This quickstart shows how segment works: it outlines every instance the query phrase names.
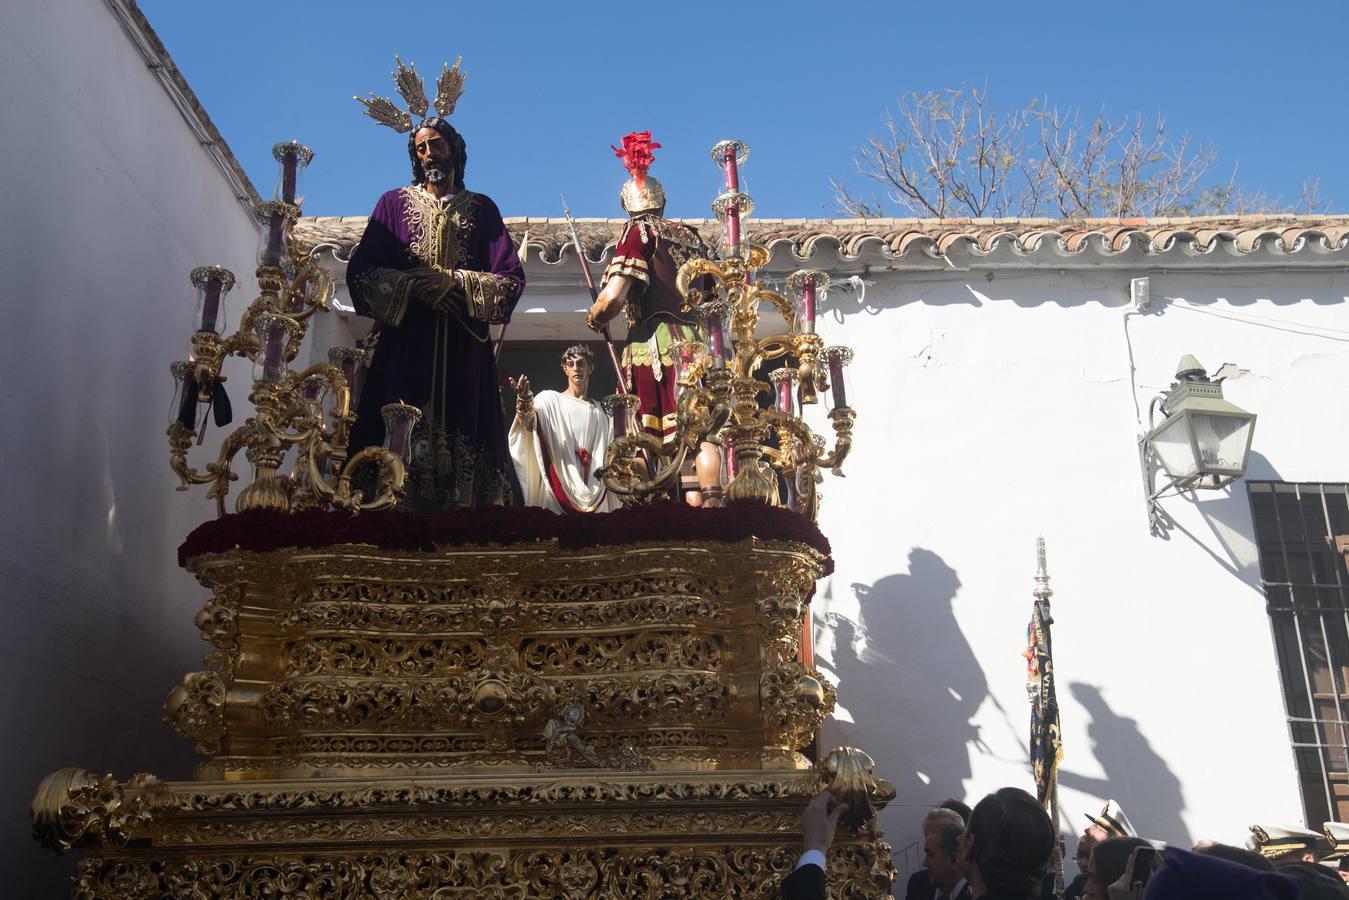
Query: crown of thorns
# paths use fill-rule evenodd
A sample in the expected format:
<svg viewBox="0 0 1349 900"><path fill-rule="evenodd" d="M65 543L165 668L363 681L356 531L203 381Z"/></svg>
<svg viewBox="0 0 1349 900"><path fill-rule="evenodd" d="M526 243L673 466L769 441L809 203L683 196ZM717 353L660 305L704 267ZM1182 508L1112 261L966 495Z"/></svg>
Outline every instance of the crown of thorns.
<svg viewBox="0 0 1349 900"><path fill-rule="evenodd" d="M437 81L437 89L434 103L428 100L422 78L411 64L405 66L399 57L395 56L397 68L391 73L397 90L407 105L407 110L400 109L391 99L370 94L369 98L354 97L365 106L364 111L371 119L400 133L413 132L416 123L425 117L432 105L441 117L447 118L451 116L462 93L467 73L460 70L461 57L457 57L453 67L445 64Z"/></svg>

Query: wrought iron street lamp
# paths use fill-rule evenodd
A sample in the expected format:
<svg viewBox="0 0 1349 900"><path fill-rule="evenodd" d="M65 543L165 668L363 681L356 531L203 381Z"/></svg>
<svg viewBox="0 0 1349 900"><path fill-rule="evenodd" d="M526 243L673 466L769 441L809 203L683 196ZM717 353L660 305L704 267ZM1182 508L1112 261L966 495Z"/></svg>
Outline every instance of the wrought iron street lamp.
<svg viewBox="0 0 1349 900"><path fill-rule="evenodd" d="M1221 379L1210 379L1195 357L1188 354L1181 358L1176 374L1176 381L1167 394L1153 401L1151 430L1139 440L1140 458L1146 491L1151 532L1156 536L1162 533L1161 515L1157 500L1168 491L1175 492L1222 488L1244 475L1247 466L1256 416L1223 399ZM1160 424L1154 424L1158 400L1165 417ZM1160 488L1155 487L1159 469L1167 482Z"/></svg>

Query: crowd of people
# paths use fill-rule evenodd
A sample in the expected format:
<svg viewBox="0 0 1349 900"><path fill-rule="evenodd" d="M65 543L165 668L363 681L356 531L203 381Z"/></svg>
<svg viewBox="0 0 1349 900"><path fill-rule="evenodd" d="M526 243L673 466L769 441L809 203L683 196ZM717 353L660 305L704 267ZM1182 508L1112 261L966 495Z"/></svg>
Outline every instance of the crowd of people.
<svg viewBox="0 0 1349 900"><path fill-rule="evenodd" d="M1202 842L1189 850L1140 837L1119 805L1113 800L1089 820L1078 841L1075 856L1080 872L1063 890L1065 900L1327 900L1349 897L1349 857L1344 857L1337 869L1316 860L1311 843L1289 842L1272 855L1241 847ZM1028 792L1008 786L986 796L972 808L954 799L928 811L923 820L923 866L909 877L903 900L1049 900L1058 896L1055 846L1058 836L1044 807ZM804 849L795 869L781 884L782 900L823 900L827 895L828 853L846 806L826 791L814 798L804 812L802 825Z"/></svg>

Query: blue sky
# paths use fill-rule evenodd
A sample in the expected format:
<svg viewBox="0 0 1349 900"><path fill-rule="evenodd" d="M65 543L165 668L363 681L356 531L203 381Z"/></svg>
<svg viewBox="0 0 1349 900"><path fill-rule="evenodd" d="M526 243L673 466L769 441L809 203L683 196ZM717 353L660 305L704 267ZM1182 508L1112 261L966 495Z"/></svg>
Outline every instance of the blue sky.
<svg viewBox="0 0 1349 900"><path fill-rule="evenodd" d="M415 62L430 83L443 62L462 54L469 79L453 121L469 142L468 186L494 196L505 215L559 215L562 191L578 216L621 216L616 198L625 174L607 147L629 130L650 129L663 146L652 171L667 188L672 216L706 216L720 182L707 150L720 138L741 137L753 150L743 174L760 216L817 217L836 215L829 177L863 187L850 162L900 93L987 84L997 105L1006 109L1044 95L1057 106L1107 107L1111 114L1164 112L1170 129L1216 145L1224 177L1237 163L1243 187L1296 200L1304 178L1318 177L1335 210L1349 209L1344 49L1349 37L1349 1L1307 0L1291 7L1271 2L1068 4L857 2L604 4L581 2L403 3L141 0L140 5L259 189L271 193L273 142L294 137L314 148L304 212L313 215L366 215L382 191L408 180L404 138L362 117L352 95L392 95L393 55Z"/></svg>

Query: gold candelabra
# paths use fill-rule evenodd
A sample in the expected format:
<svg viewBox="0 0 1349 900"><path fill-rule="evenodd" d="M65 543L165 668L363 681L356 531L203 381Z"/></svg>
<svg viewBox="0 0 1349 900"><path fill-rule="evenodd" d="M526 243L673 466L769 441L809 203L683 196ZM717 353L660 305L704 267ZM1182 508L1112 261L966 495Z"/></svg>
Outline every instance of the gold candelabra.
<svg viewBox="0 0 1349 900"><path fill-rule="evenodd" d="M727 502L790 506L813 521L818 511L816 471L827 468L839 476L851 446L855 412L848 404L844 371L853 358L851 349L840 346L826 347L815 329L817 299L829 286L828 274L814 270L798 270L787 279L796 302L758 283L754 273L770 260L766 247L741 240L741 219L752 210L752 200L739 189L739 167L749 155L743 141L720 141L712 150L713 159L726 173L726 189L712 205L725 230L722 259L686 261L677 274L677 286L688 309L698 312L705 326L706 341L682 343L676 347L677 437L669 444L631 427L612 444L600 476L627 503L642 502L668 495L685 464L705 441L721 445L727 460ZM828 417L836 437L829 450L801 416L805 406L816 404L826 391L831 398ZM767 303L782 317L784 333L758 338L760 307ZM765 363L781 359L785 365L764 379ZM760 404L763 394L772 394L773 403Z"/></svg>
<svg viewBox="0 0 1349 900"><path fill-rule="evenodd" d="M196 484L209 484L208 497L216 499L218 514L224 516L230 483L239 479L232 469L234 457L242 451L254 467L254 478L239 494L235 510L287 511L330 506L355 512L392 506L402 495L412 427L422 414L418 408L397 402L383 407L387 435L384 447L368 447L347 458L349 435L355 420L351 387L366 352L352 348L332 348L328 360L297 372L288 367L299 351L311 317L326 306L333 289L332 280L312 256L305 255L292 233L301 207L300 179L313 154L308 148L292 141L273 146L278 172L275 199L254 205L261 232L256 277L259 293L245 311L235 332L226 336L225 297L236 281L232 272L218 265L194 268L189 278L197 290L197 312L190 359L171 364L176 390L169 428L170 464L184 491ZM223 438L216 460L199 471L187 462L192 444L202 444L211 412L218 426L229 424L222 366L231 355L253 360L253 383L249 396L255 414ZM353 475L366 464L376 466L373 496L353 487ZM298 450L290 474L279 473L291 448Z"/></svg>

